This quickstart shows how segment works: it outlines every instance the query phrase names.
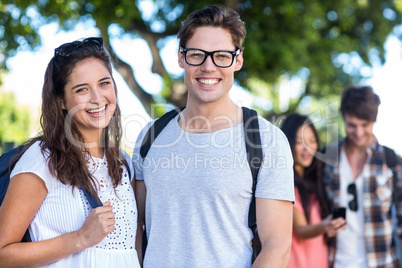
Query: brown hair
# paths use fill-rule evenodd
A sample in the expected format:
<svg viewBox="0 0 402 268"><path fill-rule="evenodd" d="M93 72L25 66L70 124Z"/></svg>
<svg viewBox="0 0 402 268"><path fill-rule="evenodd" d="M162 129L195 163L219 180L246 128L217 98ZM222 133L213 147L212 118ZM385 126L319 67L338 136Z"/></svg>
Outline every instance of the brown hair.
<svg viewBox="0 0 402 268"><path fill-rule="evenodd" d="M83 137L79 131L74 120L71 120L71 124L65 124L69 116L67 111L61 108L64 101L64 88L68 81L69 77L77 63L89 58L95 58L100 60L112 76L112 65L110 57L107 51L102 47L96 47L88 45L83 45L67 56L62 56L56 55L50 61L45 72L44 83L42 91L42 111L40 122L43 131L43 135L32 139L25 148L27 148L35 142L40 140L42 154L47 156L49 170L51 174L64 184L74 186L79 186L79 180L85 189L93 195L95 194L91 185L95 185L95 179L88 169L86 163L90 154L84 143ZM127 164L119 148L122 132L120 122L120 108L116 102L116 108L108 126L102 131L101 142L99 146L104 147L108 166L108 172L114 187L121 183L122 177L122 164ZM112 78L116 95L117 97L117 90L114 79Z"/></svg>
<svg viewBox="0 0 402 268"><path fill-rule="evenodd" d="M342 96L340 110L343 116L346 114L354 116L360 119L366 120L371 122L375 122L377 117L378 112L378 108L380 104L380 99L378 95L374 93L372 87L368 86L351 86L344 89Z"/></svg>
<svg viewBox="0 0 402 268"><path fill-rule="evenodd" d="M177 35L180 40L180 46L185 48L187 42L193 35L196 28L205 26L220 27L225 29L229 31L231 35L234 46L238 49L243 50L242 44L246 36L247 31L244 22L240 18L239 14L233 10L219 5L210 5L205 7L190 14L188 18L182 23L182 26Z"/></svg>

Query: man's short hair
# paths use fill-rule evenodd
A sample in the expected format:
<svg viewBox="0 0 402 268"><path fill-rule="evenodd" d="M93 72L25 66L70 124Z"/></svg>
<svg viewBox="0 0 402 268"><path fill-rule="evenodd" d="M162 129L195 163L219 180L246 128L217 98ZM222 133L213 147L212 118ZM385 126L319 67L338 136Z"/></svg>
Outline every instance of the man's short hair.
<svg viewBox="0 0 402 268"><path fill-rule="evenodd" d="M180 46L186 49L186 44L188 40L192 37L196 28L201 27L207 26L216 27L220 27L229 31L232 37L233 43L236 49L240 49L243 51L242 45L245 38L247 30L246 29L245 24L240 18L239 14L233 10L225 7L221 5L210 5L205 7L190 14L188 18L182 23L182 26L177 35L180 40Z"/></svg>
<svg viewBox="0 0 402 268"><path fill-rule="evenodd" d="M366 120L371 122L375 122L377 117L378 111L378 107L380 104L380 99L378 95L374 93L372 87L368 86L351 86L344 89L342 96L340 109L343 117L345 114L354 116L360 119Z"/></svg>

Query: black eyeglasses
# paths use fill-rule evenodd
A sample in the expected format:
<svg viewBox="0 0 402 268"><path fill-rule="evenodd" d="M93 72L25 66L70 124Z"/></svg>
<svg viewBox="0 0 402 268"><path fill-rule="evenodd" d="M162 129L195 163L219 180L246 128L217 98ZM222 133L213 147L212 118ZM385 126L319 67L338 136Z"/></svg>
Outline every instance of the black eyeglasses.
<svg viewBox="0 0 402 268"><path fill-rule="evenodd" d="M66 43L56 48L54 56L69 57L72 53L76 51L82 47L94 47L100 51L103 47L103 38L101 37L91 37L85 39L81 41L75 41L68 43Z"/></svg>
<svg viewBox="0 0 402 268"><path fill-rule="evenodd" d="M359 210L358 209L357 195L357 191L356 184L354 183L350 183L347 188L347 192L352 195L353 195L353 199L350 201L348 205L350 210L355 211Z"/></svg>
<svg viewBox="0 0 402 268"><path fill-rule="evenodd" d="M230 67L233 63L235 57L240 54L241 50L237 49L236 51L232 51L220 50L210 52L199 49L191 48L187 49L180 47L180 52L183 53L186 63L193 66L198 66L204 63L208 56L211 56L212 62L218 67L222 68L226 68Z"/></svg>

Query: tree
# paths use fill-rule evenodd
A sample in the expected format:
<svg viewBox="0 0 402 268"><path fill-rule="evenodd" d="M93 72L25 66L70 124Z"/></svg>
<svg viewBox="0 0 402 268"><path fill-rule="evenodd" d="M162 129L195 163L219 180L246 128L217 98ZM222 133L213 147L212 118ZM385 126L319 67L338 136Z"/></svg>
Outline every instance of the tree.
<svg viewBox="0 0 402 268"><path fill-rule="evenodd" d="M0 146L7 142L15 142L19 144L22 143L28 139L30 134L31 121L29 111L27 108L19 107L12 93L1 93L0 96Z"/></svg>
<svg viewBox="0 0 402 268"><path fill-rule="evenodd" d="M140 0L81 0L49 1L15 0L5 4L0 4L0 25L12 23L14 27L6 28L2 36L6 37L0 45L0 51L6 58L15 53L15 49L26 44L34 46L40 42L37 33L40 24L57 20L62 28L69 29L77 23L94 20L106 42L110 47L110 39L120 36L111 36L108 30L111 25L117 25L122 29L121 34L130 34L144 39L150 48L153 59L152 71L162 77L165 85L162 95L166 102L179 106L185 105L186 93L183 89L182 79L171 77L163 64L159 51L165 38L176 34L182 21L193 11L207 4L217 3L235 9L246 23L249 32L245 42L245 64L236 77L240 85L256 94L269 97L276 103L279 93L279 84L285 78L301 77L303 86L297 96L289 104L287 112L295 111L305 96L317 98L339 93L346 84L358 82L362 76L360 69L338 59L341 54L354 52L364 65L371 66L371 54L383 61L385 39L395 26L401 23L402 15L402 0L328 0L324 1L296 0L274 0L269 2L262 0L230 0L208 1L170 0L153 0L154 14L149 18L145 17L139 6L150 1ZM154 97L143 90L136 80L131 66L118 57L111 46L111 53L116 59L116 68L121 74L133 92L149 111ZM274 105L270 113L285 112ZM36 19L32 10L36 10L42 16ZM10 41L11 46L3 45Z"/></svg>

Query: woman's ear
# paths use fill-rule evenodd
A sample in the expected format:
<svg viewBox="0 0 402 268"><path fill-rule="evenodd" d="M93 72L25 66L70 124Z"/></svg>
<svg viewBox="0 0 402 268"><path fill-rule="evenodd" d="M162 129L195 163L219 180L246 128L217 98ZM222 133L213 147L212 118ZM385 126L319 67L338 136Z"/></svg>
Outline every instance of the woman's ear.
<svg viewBox="0 0 402 268"><path fill-rule="evenodd" d="M58 97L57 101L58 101L60 106L63 110L67 110L65 106L65 102L63 98L59 97Z"/></svg>

